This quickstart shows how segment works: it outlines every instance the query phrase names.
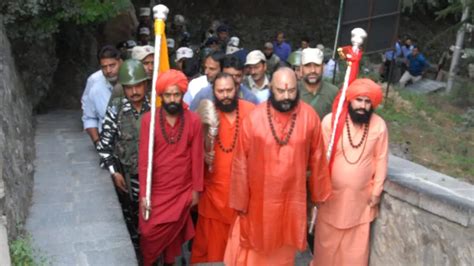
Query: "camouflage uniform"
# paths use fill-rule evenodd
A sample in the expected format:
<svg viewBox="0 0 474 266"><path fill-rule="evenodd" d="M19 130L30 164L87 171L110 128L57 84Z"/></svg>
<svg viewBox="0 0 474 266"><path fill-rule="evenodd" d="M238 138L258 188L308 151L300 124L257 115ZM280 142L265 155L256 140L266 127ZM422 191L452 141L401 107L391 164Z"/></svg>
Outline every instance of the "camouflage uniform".
<svg viewBox="0 0 474 266"><path fill-rule="evenodd" d="M139 189L138 172L138 149L140 126L142 115L150 109L147 97L142 105L142 109L138 112L133 108L129 100L125 97L118 97L111 100L107 109L101 134L100 141L97 146L97 150L107 169L112 173L118 172L122 174L125 180L128 190L128 194L118 190L119 197L126 223L136 250L138 254L139 241L138 236Z"/></svg>

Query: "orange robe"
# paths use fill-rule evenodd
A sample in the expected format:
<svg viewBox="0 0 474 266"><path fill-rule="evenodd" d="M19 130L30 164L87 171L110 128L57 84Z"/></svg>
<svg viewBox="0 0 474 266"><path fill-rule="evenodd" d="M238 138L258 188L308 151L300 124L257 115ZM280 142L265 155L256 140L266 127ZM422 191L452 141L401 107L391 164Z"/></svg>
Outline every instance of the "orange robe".
<svg viewBox="0 0 474 266"><path fill-rule="evenodd" d="M370 207L369 202L372 195L377 196L381 195L387 172L388 154L388 133L386 125L381 117L373 113L370 122L367 142L357 149L351 148L345 124L339 143L335 146L336 150L332 174L332 183L333 193L326 202L318 208L318 219L315 232L315 248L314 265L367 265L369 250L369 226L376 216L378 211L378 207ZM322 125L324 140L327 145L331 134L331 113L323 119ZM349 121L352 139L356 142L360 141L363 133L362 129L356 129L353 124ZM355 163L361 154L360 160ZM343 154L342 144L345 150ZM346 159L352 163L347 163Z"/></svg>
<svg viewBox="0 0 474 266"><path fill-rule="evenodd" d="M208 167L205 168L204 189L199 202L198 209L199 214L191 257L191 263L219 262L223 261L224 254L230 227L235 218L235 211L228 206L230 180L233 152L225 153L216 142L214 146L215 156L212 173L208 172ZM221 142L225 148L230 148L232 144L236 128L242 124L242 120L256 107L251 103L241 100L238 101L240 125L236 125L235 120L232 125L226 116L223 112L218 111L220 124L219 127L219 135Z"/></svg>
<svg viewBox="0 0 474 266"><path fill-rule="evenodd" d="M226 251L225 260L226 265L249 265L254 264L252 258L257 258L260 265L268 265L273 264L271 258L281 256L281 264L293 265L296 249L302 250L306 249L306 233L307 229L306 206L306 171L311 170L311 175L309 179L311 198L313 202L323 202L328 198L331 192L331 187L323 143L319 118L311 106L301 101L291 113L280 113L270 107L270 112L276 133L280 139L284 139L290 129L292 113L296 113L296 122L289 143L283 146L278 145L272 134L267 115L267 103L260 104L243 122L239 137L237 149L234 154L231 178L231 185L229 201L231 207L244 213L234 225L234 230L240 232L231 235Z"/></svg>

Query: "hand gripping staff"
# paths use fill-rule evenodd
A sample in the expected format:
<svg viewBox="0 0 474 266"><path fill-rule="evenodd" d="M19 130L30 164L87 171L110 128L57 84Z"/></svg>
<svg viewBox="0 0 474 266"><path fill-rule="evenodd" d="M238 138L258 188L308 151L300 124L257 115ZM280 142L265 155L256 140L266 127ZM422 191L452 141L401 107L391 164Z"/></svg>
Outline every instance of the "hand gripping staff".
<svg viewBox="0 0 474 266"><path fill-rule="evenodd" d="M367 33L361 28L354 28L351 32L351 37L352 47L348 46L342 47L337 49L339 54L342 59L346 60L347 66L343 86L340 95L338 103L334 120L333 127L330 139L327 150L326 156L328 163L330 162L335 140L336 131L337 127L345 101L347 89L351 82L357 77L359 70L359 62L362 56L362 47L364 39L367 37ZM312 211L312 215L311 222L309 228L309 233L312 235L317 215L317 209L315 205Z"/></svg>
<svg viewBox="0 0 474 266"><path fill-rule="evenodd" d="M146 181L146 192L144 218L146 220L148 220L150 216L151 206L151 187L152 171L153 159L154 137L155 124L156 106L156 84L160 67L160 54L161 42L167 40L162 40L165 30L165 21L170 10L165 6L160 4L161 5L154 6L153 10L154 18L155 40L154 67L152 82L151 99L151 116L149 137L148 156L147 172Z"/></svg>
<svg viewBox="0 0 474 266"><path fill-rule="evenodd" d="M219 118L213 101L207 99L203 99L200 103L198 108L196 111L199 115L204 126L205 136L205 144L206 152L212 152L214 149L214 145L215 139L218 133L219 125ZM212 173L213 171L213 162L208 167L209 172Z"/></svg>
<svg viewBox="0 0 474 266"><path fill-rule="evenodd" d="M364 39L367 37L367 33L361 28L356 28L351 31L352 38L351 36L352 47L348 46L338 48L338 51L341 57L346 60L348 65L346 70L345 77L342 90L337 107L332 130L330 141L328 146L326 155L328 162L330 161L335 139L336 131L338 123L343 107L345 101L347 89L351 82L357 77L359 70L359 62L361 58L362 54L362 47Z"/></svg>

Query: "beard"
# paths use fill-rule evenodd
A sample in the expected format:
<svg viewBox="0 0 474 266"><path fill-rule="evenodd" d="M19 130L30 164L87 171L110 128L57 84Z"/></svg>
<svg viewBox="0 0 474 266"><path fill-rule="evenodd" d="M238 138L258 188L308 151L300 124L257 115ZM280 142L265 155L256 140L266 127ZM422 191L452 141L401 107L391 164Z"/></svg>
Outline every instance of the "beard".
<svg viewBox="0 0 474 266"><path fill-rule="evenodd" d="M168 114L173 115L179 114L183 112L183 108L182 103L174 103L176 102L167 103L163 102L163 107Z"/></svg>
<svg viewBox="0 0 474 266"><path fill-rule="evenodd" d="M233 98L226 98L222 100L218 100L214 93L214 102L217 109L225 113L229 113L235 111L238 105L238 96L237 92L236 92ZM224 103L224 101L228 101L226 100L230 100L230 103Z"/></svg>
<svg viewBox="0 0 474 266"><path fill-rule="evenodd" d="M348 111L348 112L353 123L358 124L367 124L370 120L371 116L373 112L374 111L372 107L371 107L369 111L363 108L355 109L354 110L349 102ZM359 111L363 111L363 113L361 114L357 112Z"/></svg>
<svg viewBox="0 0 474 266"><path fill-rule="evenodd" d="M107 81L108 81L113 84L115 84L118 80L118 75L110 77L108 77L106 76Z"/></svg>
<svg viewBox="0 0 474 266"><path fill-rule="evenodd" d="M296 99L291 100L291 99L277 101L274 96L273 92L270 88L270 94L269 99L274 109L275 108L277 111L282 112L288 112L293 110L297 105L299 101L299 90L297 90L297 94L295 98Z"/></svg>
<svg viewBox="0 0 474 266"><path fill-rule="evenodd" d="M322 75L319 75L315 73L310 73L312 74L308 74L303 77L304 81L308 84L318 84L322 79Z"/></svg>

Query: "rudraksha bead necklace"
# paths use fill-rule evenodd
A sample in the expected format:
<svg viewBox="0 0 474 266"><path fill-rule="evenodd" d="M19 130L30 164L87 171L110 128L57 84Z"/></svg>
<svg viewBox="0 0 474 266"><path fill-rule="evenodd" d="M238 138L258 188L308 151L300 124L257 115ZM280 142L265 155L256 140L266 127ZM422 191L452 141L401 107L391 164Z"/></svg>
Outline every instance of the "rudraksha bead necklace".
<svg viewBox="0 0 474 266"><path fill-rule="evenodd" d="M276 142L281 146L285 146L289 141L295 126L296 122L296 112L291 115L291 121L290 128L285 138L282 140L278 137L271 118L270 105L270 101L267 101L267 116L272 134Z"/></svg>
<svg viewBox="0 0 474 266"><path fill-rule="evenodd" d="M165 117L164 113L163 108L160 108L159 119L160 126L163 136L165 140L168 144L173 144L177 143L181 139L184 127L184 111L181 112L180 117L179 123L180 123L178 131L176 138L173 136L169 137L167 133L166 134L165 121Z"/></svg>
<svg viewBox="0 0 474 266"><path fill-rule="evenodd" d="M233 138L232 143L230 148L226 148L222 143L219 134L216 137L219 148L225 153L231 153L235 147L236 144L239 131L239 125L240 121L239 114L239 109L237 104L236 112L235 129Z"/></svg>

